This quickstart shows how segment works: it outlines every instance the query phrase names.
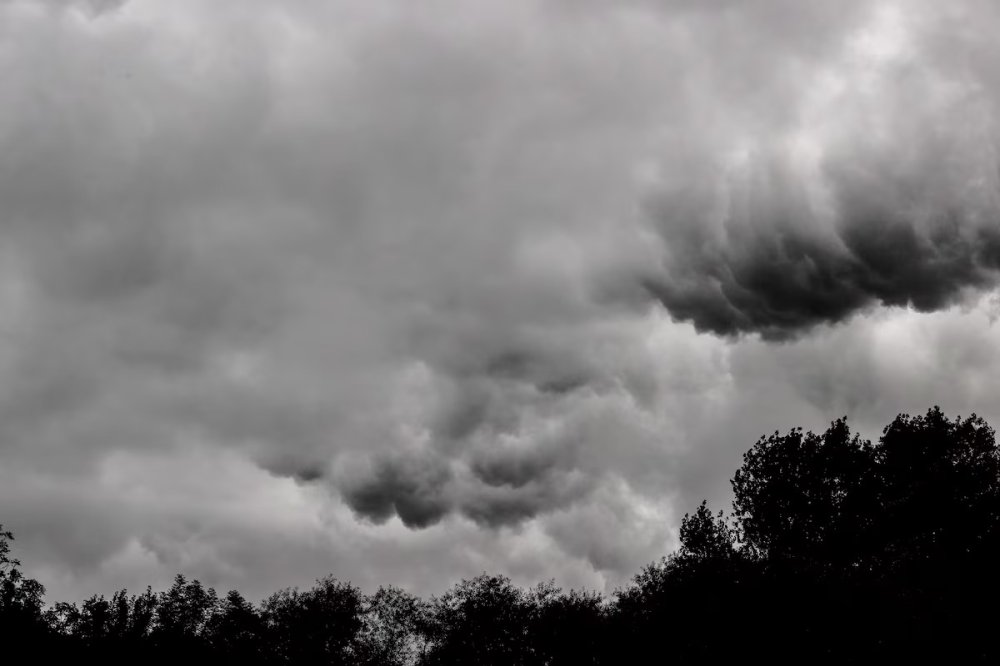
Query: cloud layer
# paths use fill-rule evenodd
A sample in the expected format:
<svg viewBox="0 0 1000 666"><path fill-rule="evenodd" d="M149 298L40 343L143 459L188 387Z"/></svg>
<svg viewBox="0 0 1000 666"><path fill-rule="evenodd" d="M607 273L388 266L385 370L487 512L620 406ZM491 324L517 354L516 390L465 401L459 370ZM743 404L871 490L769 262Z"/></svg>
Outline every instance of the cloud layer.
<svg viewBox="0 0 1000 666"><path fill-rule="evenodd" d="M678 516L704 496L721 503L739 455L760 433L797 424L819 427L846 411L872 429L900 410L919 411L930 403L986 413L998 358L989 299L1000 259L997 218L995 11L987 2L937 3L659 2L357 2L42 2L0 2L0 479L0 517L56 594L75 595L169 579L176 570L261 593L330 573L368 585L394 581L424 593L485 569L503 570L523 582L539 579L609 587L672 547Z"/></svg>

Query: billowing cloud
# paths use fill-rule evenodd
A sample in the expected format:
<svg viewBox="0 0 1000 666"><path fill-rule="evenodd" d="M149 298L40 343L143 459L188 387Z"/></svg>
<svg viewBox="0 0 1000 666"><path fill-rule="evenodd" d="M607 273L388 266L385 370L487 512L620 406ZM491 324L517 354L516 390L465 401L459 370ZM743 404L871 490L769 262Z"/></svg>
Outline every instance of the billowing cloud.
<svg viewBox="0 0 1000 666"><path fill-rule="evenodd" d="M785 110L763 109L764 119L785 118L763 129L752 127L725 152L697 151L695 168L686 176L672 173L650 206L650 216L664 243L664 268L641 282L678 319L692 321L698 329L720 334L757 333L772 339L788 338L821 325L839 322L877 306L909 306L924 312L939 310L996 285L1000 276L1000 206L997 156L996 97L982 71L976 71L975 35L955 33L956 48L968 50L969 60L947 59L929 45L946 26L969 17L959 10L955 16L924 5L873 4L863 27L845 33L828 58L799 65L800 95L770 97L768 104L780 104Z"/></svg>
<svg viewBox="0 0 1000 666"><path fill-rule="evenodd" d="M358 513L382 522L397 514L405 525L411 527L424 527L439 521L450 509L442 493L450 478L449 469L441 460L426 456L414 457L407 459L399 457L380 460L376 464L370 479L365 479L355 488L350 488L345 492L347 503Z"/></svg>
<svg viewBox="0 0 1000 666"><path fill-rule="evenodd" d="M895 410L920 411L947 384L956 409L978 408L991 393L995 343L988 302L969 297L994 285L997 265L995 12L988 3L796 2L545 2L511 1L206 3L193 0L59 3L23 0L0 3L0 500L10 515L0 516L57 596L167 580L176 570L260 593L329 573L370 585L390 581L425 593L485 569L609 588L673 546L677 517L703 496L722 504L740 452L763 432L857 412L864 427L876 427Z"/></svg>

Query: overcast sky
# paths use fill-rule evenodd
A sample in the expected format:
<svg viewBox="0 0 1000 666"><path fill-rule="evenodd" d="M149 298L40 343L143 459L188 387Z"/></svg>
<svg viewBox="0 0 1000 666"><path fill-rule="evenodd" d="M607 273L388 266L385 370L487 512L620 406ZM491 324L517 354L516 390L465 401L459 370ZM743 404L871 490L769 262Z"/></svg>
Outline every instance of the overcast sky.
<svg viewBox="0 0 1000 666"><path fill-rule="evenodd" d="M938 404L952 416L973 411L1000 425L1000 303L995 289L1000 258L1000 6L995 1L601 0L47 0L0 0L0 522L16 533L16 553L56 600L166 584L177 571L254 597L330 574L371 589L384 582L428 595L484 570L508 574L520 585L545 580L608 591L675 547L680 517L703 499L727 509L730 477L757 436L798 425L819 430L841 415L872 437L894 416Z"/></svg>

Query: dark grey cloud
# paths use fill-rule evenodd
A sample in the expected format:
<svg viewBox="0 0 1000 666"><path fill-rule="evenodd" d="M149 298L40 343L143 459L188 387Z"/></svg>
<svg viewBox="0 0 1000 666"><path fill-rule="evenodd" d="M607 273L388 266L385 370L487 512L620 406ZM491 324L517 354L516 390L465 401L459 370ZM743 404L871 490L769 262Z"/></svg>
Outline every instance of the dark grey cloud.
<svg viewBox="0 0 1000 666"><path fill-rule="evenodd" d="M449 501L443 494L452 474L445 461L425 454L406 457L399 456L377 460L369 478L363 478L350 482L344 492L346 503L359 514L382 523L397 514L405 526L412 527L426 527L439 521L449 510Z"/></svg>
<svg viewBox="0 0 1000 666"><path fill-rule="evenodd" d="M507 486L519 488L542 476L557 464L556 452L533 450L517 455L513 455L493 449L485 452L472 463L472 471L475 476L489 486Z"/></svg>
<svg viewBox="0 0 1000 666"><path fill-rule="evenodd" d="M512 525L564 508L588 495L597 486L592 474L582 472L573 460L576 441L566 436L545 440L512 441L510 434L496 438L489 434L476 439L460 440L458 450L449 458L445 458L441 449L392 451L381 454L370 465L333 478L348 505L360 516L381 524L396 515L407 528L424 528L436 524L451 514L459 514L484 527L498 527Z"/></svg>
<svg viewBox="0 0 1000 666"><path fill-rule="evenodd" d="M945 168L938 155L927 155L922 179L903 177L889 184L858 179L856 173L836 173L831 180L836 218L831 234L819 233L807 218L812 214L806 205L796 205L789 192L796 187L789 177L766 177L752 186L763 192L749 192L741 207L727 209L722 240L671 232L667 240L670 257L667 272L643 283L677 319L692 321L698 329L723 334L757 332L770 339L784 339L822 324L836 323L875 305L911 307L926 313L952 305L971 290L984 290L997 284L1000 271L1000 209L978 210L958 193L934 191L934 170ZM893 175L890 164L882 174L867 174L879 180ZM999 166L987 164L982 167L986 177ZM792 199L789 205L780 205L783 198Z"/></svg>
<svg viewBox="0 0 1000 666"><path fill-rule="evenodd" d="M556 488L558 473L577 472L597 484L609 474L584 457L569 456L554 465L534 428L593 395L622 394L644 408L657 409L664 396L657 380L593 356L595 338L579 340L567 331L588 329L594 319L619 317L619 306L643 308L652 296L678 321L692 321L696 330L719 334L758 333L766 340L788 340L824 324L838 323L882 305L932 311L946 308L996 282L998 239L995 160L976 146L996 144L996 137L981 111L993 103L987 94L968 96L974 85L949 86L957 71L925 48L935 16L926 6L908 15L892 4L851 3L835 11L776 1L755 6L633 3L648 21L663 20L676 37L672 61L661 72L682 93L658 105L662 155L648 155L650 183L637 216L655 235L644 240L658 260L642 249L584 273L582 300L570 301L513 280L496 290L490 280L446 287L430 303L429 317L417 319L410 347L442 381L426 434L429 449L470 473L483 488L449 489L440 512L466 515L486 524L519 522L566 506L537 488ZM493 461L468 454L527 435L533 444ZM369 486L375 494L403 492L396 475L374 476ZM623 207L617 224L627 229L629 213Z"/></svg>
<svg viewBox="0 0 1000 666"><path fill-rule="evenodd" d="M679 320L692 322L697 329L718 334L760 333L765 339L788 339L824 324L834 324L878 306L911 307L923 313L942 309L996 285L1000 276L1000 216L996 127L991 120L997 101L973 59L960 62L945 59L926 44L934 39L940 16L921 7L911 14L887 4L880 33L846 41L841 64L830 67L842 77L855 71L858 49L884 49L892 55L868 64L861 81L826 81L830 91L819 96L826 108L798 107L811 124L792 119L786 127L767 131L764 147L755 136L741 154L693 169L690 174L668 178L666 186L652 197L648 214L664 243L663 270L640 278L640 284ZM823 90L824 81L820 75L813 88ZM905 38L891 30L905 30Z"/></svg>

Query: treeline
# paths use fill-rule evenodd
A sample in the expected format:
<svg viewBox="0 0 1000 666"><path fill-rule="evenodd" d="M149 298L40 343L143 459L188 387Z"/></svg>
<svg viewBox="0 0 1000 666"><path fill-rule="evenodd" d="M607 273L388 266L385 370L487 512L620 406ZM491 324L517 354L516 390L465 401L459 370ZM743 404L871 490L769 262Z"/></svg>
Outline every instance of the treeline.
<svg viewBox="0 0 1000 666"><path fill-rule="evenodd" d="M981 418L949 419L935 407L922 416L899 415L874 444L851 434L843 418L819 435L797 429L761 438L746 454L732 481L735 500L731 514L712 513L705 503L682 519L680 550L639 572L630 584L608 596L540 585L524 591L502 576L484 575L458 583L443 595L424 600L392 587L367 595L348 583L325 577L307 592L288 588L254 605L234 590L221 597L197 581L178 576L167 591L93 597L79 604L61 602L46 607L41 584L23 576L10 550L12 534L0 532L0 655L24 654L21 663L85 659L106 663L359 664L449 664L558 665L672 663L697 664L753 659L767 663L994 662L1000 652L994 639L1000 579L1000 458L993 431Z"/></svg>

